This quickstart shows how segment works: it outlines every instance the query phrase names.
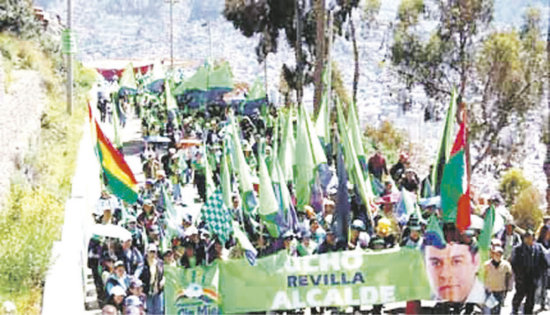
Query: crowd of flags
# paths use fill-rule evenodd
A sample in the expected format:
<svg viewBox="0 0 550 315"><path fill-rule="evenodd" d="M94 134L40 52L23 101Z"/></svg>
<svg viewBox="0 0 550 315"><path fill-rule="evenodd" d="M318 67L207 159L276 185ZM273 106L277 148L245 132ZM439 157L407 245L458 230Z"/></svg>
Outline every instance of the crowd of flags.
<svg viewBox="0 0 550 315"><path fill-rule="evenodd" d="M216 188L213 182L212 166L204 153L209 198L201 211L211 232L226 240L229 233L234 234L252 261L255 253L245 234L230 218L231 196L236 190L240 194L245 215L258 214L262 224L273 238L277 238L289 230L297 230L297 211L302 211L306 205L312 206L316 212L322 211L323 203L332 174L329 169L327 156L336 151L336 174L338 179L335 220L335 230L341 235L346 235L350 218L350 197L348 193L348 183L352 185L357 199L366 210L367 220L372 220L375 204L376 193L371 176L368 171L367 160L355 104L347 105L347 120L339 99L331 99L328 93L324 93L316 120L312 121L305 107L281 109L274 124L273 147L269 156L264 149L259 150L259 192L255 194L253 173L245 158L238 115L228 115L220 167L220 187ZM467 127L465 121L461 122L453 143L457 95L453 89L444 125L439 148L432 171L428 197L441 194L442 221L454 222L461 231L469 227L470 221L470 192L468 176L468 159L465 150L467 143ZM136 202L138 195L137 183L123 156L104 134L96 120L92 117L90 108L90 120L104 181L113 194L130 204ZM166 111L178 116L178 106L175 94L193 91L211 92L217 89L224 91L233 86L228 63L223 63L214 68L207 65L201 66L189 80L172 89L170 80L161 81L161 73L153 74L147 86L151 89L160 84L164 86ZM414 195L402 190L396 209L397 219L404 223L412 213L420 214ZM133 94L137 93L138 86L130 63L120 78L120 93ZM169 201L169 196L164 196L168 215L167 229L175 234L179 217L176 208ZM251 102L265 99L265 91L257 80L247 98ZM439 221L433 217L429 220L427 238L441 237ZM331 134L331 110L336 110L337 124L336 134ZM295 207L288 186L289 182L293 184L296 201ZM120 139L115 129L115 144L120 147ZM443 246L445 240L438 240Z"/></svg>

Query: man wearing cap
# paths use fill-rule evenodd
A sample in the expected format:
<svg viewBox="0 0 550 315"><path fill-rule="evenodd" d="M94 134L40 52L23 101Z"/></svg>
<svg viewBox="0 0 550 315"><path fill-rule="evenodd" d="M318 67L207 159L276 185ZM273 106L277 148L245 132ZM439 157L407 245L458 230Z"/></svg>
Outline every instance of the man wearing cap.
<svg viewBox="0 0 550 315"><path fill-rule="evenodd" d="M503 254L503 259L510 260L512 253L513 249L521 244L521 238L518 233L514 231L515 227L513 220L514 219L510 217L506 219L505 225L505 229L499 233L496 237L501 240L502 246L504 251Z"/></svg>
<svg viewBox="0 0 550 315"><path fill-rule="evenodd" d="M409 222L409 227L408 225L409 232L407 236L403 238L403 239L400 244L401 247L405 247L417 249L420 249L421 246L423 241L423 237L421 235L421 228L420 223L416 220L410 220L413 222Z"/></svg>
<svg viewBox="0 0 550 315"><path fill-rule="evenodd" d="M145 153L145 160L143 163L143 172L145 176L145 178L153 178L157 172L161 169L161 165L159 161L156 159L155 154L151 151Z"/></svg>
<svg viewBox="0 0 550 315"><path fill-rule="evenodd" d="M149 244L147 247L146 260L142 267L137 270L136 275L144 284L144 292L147 296L147 309L149 314L163 314L163 291L165 279L164 276L164 266L162 260L158 259L157 255L158 249L155 244Z"/></svg>
<svg viewBox="0 0 550 315"><path fill-rule="evenodd" d="M123 314L144 314L144 306L142 301L137 297L132 295L125 297L123 304ZM134 309L135 308L139 311L136 313L131 313L132 309Z"/></svg>
<svg viewBox="0 0 550 315"><path fill-rule="evenodd" d="M398 183L403 175L405 171L406 167L407 162L408 164L408 154L404 152L402 152L399 157L399 159L397 163L392 166L390 170L390 174L394 182Z"/></svg>
<svg viewBox="0 0 550 315"><path fill-rule="evenodd" d="M191 243L192 244L194 248L194 252L198 262L200 264L205 260L206 256L205 248L207 247L206 243L202 240L200 239L198 229L194 226L193 225L186 229L185 234L185 240Z"/></svg>
<svg viewBox="0 0 550 315"><path fill-rule="evenodd" d="M309 222L310 231L313 239L314 239L317 244L321 244L325 241L326 235L326 231L320 225L317 219L315 218L311 218Z"/></svg>
<svg viewBox="0 0 550 315"><path fill-rule="evenodd" d="M140 193L140 196L142 200L150 199L154 198L155 191L153 185L154 185L154 181L152 179L148 178L145 182L145 186L143 188Z"/></svg>
<svg viewBox="0 0 550 315"><path fill-rule="evenodd" d="M107 280L106 285L106 291L108 296L112 295L112 289L117 286L121 287L125 292L130 284L130 279L126 271L124 266L124 262L119 260L115 262L114 266L114 270Z"/></svg>
<svg viewBox="0 0 550 315"><path fill-rule="evenodd" d="M348 250L361 249L367 249L370 241L370 237L365 231L365 225L363 221L357 219L352 222L351 228L350 239L348 243Z"/></svg>
<svg viewBox="0 0 550 315"><path fill-rule="evenodd" d="M132 242L133 246L137 248L140 253L143 253L145 249L145 242L143 230L137 225L137 220L135 216L131 215L129 215L126 220L125 227L132 235Z"/></svg>
<svg viewBox="0 0 550 315"><path fill-rule="evenodd" d="M156 176L156 180L154 184L155 192L160 193L163 188L167 194L171 196L172 190L171 184L169 181L166 177L166 175L165 171L161 169L162 170L158 170Z"/></svg>
<svg viewBox="0 0 550 315"><path fill-rule="evenodd" d="M152 200L150 199L146 199L143 204L142 211L139 215L137 219L137 223L144 228L148 230L152 227L152 226L157 224L159 218L159 214L156 212L155 207Z"/></svg>
<svg viewBox="0 0 550 315"><path fill-rule="evenodd" d="M101 190L101 195L96 205L96 208L93 214L95 222L99 223L104 213L104 209L111 209L111 210L115 208L116 200L116 198L109 194L109 192L105 189Z"/></svg>
<svg viewBox="0 0 550 315"><path fill-rule="evenodd" d="M493 246L490 253L491 258L484 263L485 278L484 281L485 288L488 293L493 295L498 304L491 309L486 305L485 314L500 314L500 310L505 298L507 292L511 290L512 282L512 268L509 262L502 259L503 249L501 246Z"/></svg>
<svg viewBox="0 0 550 315"><path fill-rule="evenodd" d="M282 237L283 241L283 247L286 252L287 252L288 256L297 256L298 254L295 241L295 235L292 231L288 231L284 233Z"/></svg>
<svg viewBox="0 0 550 315"><path fill-rule="evenodd" d="M311 255L317 250L318 244L311 239L311 232L308 230L304 230L301 234L300 241L298 245L297 246L297 251L299 256L307 256Z"/></svg>
<svg viewBox="0 0 550 315"><path fill-rule="evenodd" d="M143 292L143 283L140 279L134 278L130 281L130 286L128 290L129 294L128 298L129 297L134 296L132 297L137 297L141 303L141 308L145 310L146 301L147 297L146 296Z"/></svg>
<svg viewBox="0 0 550 315"><path fill-rule="evenodd" d="M326 237L323 243L320 244L317 250L317 253L320 254L334 252L344 249L346 244L340 241L337 241L337 239L333 229L327 227L326 232Z"/></svg>
<svg viewBox="0 0 550 315"><path fill-rule="evenodd" d="M126 290L122 287L117 285L113 287L107 300L106 304L114 306L120 312L122 312L123 308L123 302L126 295Z"/></svg>
<svg viewBox="0 0 550 315"><path fill-rule="evenodd" d="M139 250L134 246L132 246L133 240L131 236L129 236L122 240L121 252L117 256L122 258L124 265L126 270L129 275L133 275L137 269L143 262L143 257Z"/></svg>
<svg viewBox="0 0 550 315"><path fill-rule="evenodd" d="M534 242L534 234L532 230L528 229L524 235L522 244L514 248L511 259L511 263L515 278L515 282L516 292L513 298L512 305L512 313L516 315L524 298L526 299L524 307L524 314L533 314L535 291L537 284L547 267L547 263L545 259L543 250L541 245Z"/></svg>

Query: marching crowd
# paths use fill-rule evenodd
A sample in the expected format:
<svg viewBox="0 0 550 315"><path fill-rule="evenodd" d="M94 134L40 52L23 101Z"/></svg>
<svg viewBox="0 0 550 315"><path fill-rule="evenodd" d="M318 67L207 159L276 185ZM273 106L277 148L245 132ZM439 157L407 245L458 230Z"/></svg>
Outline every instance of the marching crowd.
<svg viewBox="0 0 550 315"><path fill-rule="evenodd" d="M118 105L122 115L129 115L132 110L142 121L142 134L148 137L157 136L168 139L165 143L146 142L145 150L140 154L145 181L140 188L138 201L134 204L126 204L104 189L101 194L93 218L97 224L116 224L130 232L126 238L112 238L94 235L90 241L88 251L88 267L91 268L100 303L105 314L164 314L164 266L178 266L185 268L212 264L219 260L236 259L244 256L244 250L233 237L224 242L206 226L200 215L195 215L186 210L190 198L184 195L184 187L193 186L202 202L208 199L208 175L216 187L221 186L221 170L220 159L224 156L223 145L230 110L220 110L215 114L202 111L187 113L166 111L164 98L138 96L122 97ZM403 220L397 213L403 190L415 196L427 196L431 184L430 175L421 180L412 167L408 153L401 153L397 162L389 168L379 149L366 162L375 194L374 205L364 205L351 186L349 190L350 216L346 219L347 233L338 233L336 220L338 187L337 168L339 161L337 149L338 140L334 139L333 143L326 146L328 164L332 179L323 196L321 209L308 205L291 209L296 218L296 225L274 238L264 226L258 213L245 211L241 193L233 191L229 212L245 233L256 249L258 258L282 251L292 256L302 256L349 250L377 250L399 247L422 249L427 220L432 214L440 215L437 203L427 203ZM544 308L548 265L546 261L550 247L550 219L535 233L530 230L524 231L515 227L513 219L510 215L506 220L504 229L493 236L489 260L482 262L485 291L497 302L477 308L466 303L457 309L445 308L447 312L471 313L477 311L498 314L507 293L515 286L515 294L512 305L514 314L519 311L522 300L526 297L524 313L532 313L536 295ZM269 164L270 150L277 146L274 125L278 112L274 108L264 113L241 117L239 124L244 155L253 175L258 173L260 157L267 156L265 163ZM167 232L167 204L173 204L183 217L177 224L177 235ZM480 230L470 229L461 234L461 243L475 245ZM110 118L105 108L116 108L114 99L101 99L99 108L103 121ZM484 209L490 206L504 208L499 197L494 196L475 205ZM288 188L293 205L297 206L295 188L289 183ZM383 305L373 305L370 312L380 314L383 310ZM407 306L416 304L421 305L419 301L410 301Z"/></svg>

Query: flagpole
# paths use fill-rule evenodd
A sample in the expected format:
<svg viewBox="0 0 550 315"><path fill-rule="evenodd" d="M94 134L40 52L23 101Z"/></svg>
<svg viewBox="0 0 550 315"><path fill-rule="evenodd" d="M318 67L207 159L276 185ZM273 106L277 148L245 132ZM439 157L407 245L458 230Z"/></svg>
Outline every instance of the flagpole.
<svg viewBox="0 0 550 315"><path fill-rule="evenodd" d="M468 119L468 105L464 102L462 102L461 106L463 109L463 121L465 129L465 150L467 169L466 167L467 173L467 188L469 192L469 190L471 182L471 169L470 148L470 144L468 134L469 134Z"/></svg>

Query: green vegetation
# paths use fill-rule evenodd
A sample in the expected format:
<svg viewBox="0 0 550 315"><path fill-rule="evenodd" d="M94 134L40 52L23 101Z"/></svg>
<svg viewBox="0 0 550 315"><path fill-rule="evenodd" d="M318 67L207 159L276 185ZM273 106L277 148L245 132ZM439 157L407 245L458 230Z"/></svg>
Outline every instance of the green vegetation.
<svg viewBox="0 0 550 315"><path fill-rule="evenodd" d="M75 71L75 81L76 105L72 116L68 117L65 111L65 98L63 74L61 70L60 56L51 55L35 40L20 40L9 34L0 34L0 49L3 59L3 64L9 77L8 71L19 69L29 69L38 71L46 88L47 98L42 118L38 145L29 149L24 158L25 167L13 174L11 188L0 214L0 300L10 300L16 303L18 314L36 314L40 312L42 297L42 287L46 272L51 262L51 250L53 242L59 239L64 212L64 205L70 193L72 176L76 165L76 158L86 112L85 95L95 80L95 71L83 68L78 62Z"/></svg>
<svg viewBox="0 0 550 315"><path fill-rule="evenodd" d="M384 121L380 127L376 128L368 126L366 127L365 136L371 141L365 145L366 154L372 155L377 147L380 150L387 161L394 161L398 160L399 152L404 149L408 138L404 132L394 127L390 121Z"/></svg>
<svg viewBox="0 0 550 315"><path fill-rule="evenodd" d="M525 178L522 171L516 167L509 170L502 176L499 189L505 201L507 207L509 207L517 225L523 228L530 228L535 229L542 221L543 214L540 205L542 202L542 196L535 186L534 187L530 181Z"/></svg>

